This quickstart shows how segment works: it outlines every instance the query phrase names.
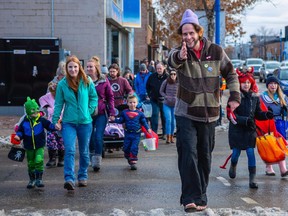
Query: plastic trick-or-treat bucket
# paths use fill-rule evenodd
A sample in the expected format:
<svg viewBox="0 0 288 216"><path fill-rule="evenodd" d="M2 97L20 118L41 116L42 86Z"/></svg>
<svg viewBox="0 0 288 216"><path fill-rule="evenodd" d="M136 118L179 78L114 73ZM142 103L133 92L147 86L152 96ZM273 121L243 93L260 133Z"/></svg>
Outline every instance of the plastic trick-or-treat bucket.
<svg viewBox="0 0 288 216"><path fill-rule="evenodd" d="M143 146L146 152L147 151L152 151L156 150L156 138L149 138L147 139L143 139L142 142Z"/></svg>
<svg viewBox="0 0 288 216"><path fill-rule="evenodd" d="M18 145L21 144L21 141L19 141L13 138L17 135L15 134L11 134L10 138L10 142L14 145Z"/></svg>

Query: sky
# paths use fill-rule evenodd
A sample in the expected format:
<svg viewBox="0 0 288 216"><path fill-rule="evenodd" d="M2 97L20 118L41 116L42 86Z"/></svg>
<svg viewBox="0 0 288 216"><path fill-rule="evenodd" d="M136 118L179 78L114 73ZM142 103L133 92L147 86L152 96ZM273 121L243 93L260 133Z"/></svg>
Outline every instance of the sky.
<svg viewBox="0 0 288 216"><path fill-rule="evenodd" d="M282 29L282 35L284 38L285 32L285 26L288 26L288 0L271 0L274 4L265 2L255 4L254 8L250 10L246 9L246 16L244 16L242 20L244 31L248 32L243 38L243 42L250 41L250 35L259 33L258 29L262 26L267 30L272 29L275 34L280 35L280 29Z"/></svg>

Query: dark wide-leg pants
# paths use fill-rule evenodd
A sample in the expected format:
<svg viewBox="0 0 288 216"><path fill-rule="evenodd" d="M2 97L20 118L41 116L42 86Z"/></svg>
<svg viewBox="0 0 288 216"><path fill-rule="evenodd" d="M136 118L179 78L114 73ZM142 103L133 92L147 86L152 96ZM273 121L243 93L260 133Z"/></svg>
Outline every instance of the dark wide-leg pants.
<svg viewBox="0 0 288 216"><path fill-rule="evenodd" d="M177 139L178 165L182 186L182 192L180 202L184 206L190 203L194 203L197 205L207 205L207 199L206 190L208 185L209 179L209 175L211 170L212 152L214 147L215 141L215 130L216 122L207 123L190 120L190 119L183 117L176 116L177 135Z"/></svg>

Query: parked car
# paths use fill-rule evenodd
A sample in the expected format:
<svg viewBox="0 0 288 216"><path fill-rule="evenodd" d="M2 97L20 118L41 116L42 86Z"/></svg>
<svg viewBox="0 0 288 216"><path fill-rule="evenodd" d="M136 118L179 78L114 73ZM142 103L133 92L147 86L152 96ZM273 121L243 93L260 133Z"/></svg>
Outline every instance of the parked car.
<svg viewBox="0 0 288 216"><path fill-rule="evenodd" d="M249 67L253 67L254 69L253 76L255 77L259 77L260 71L259 71L261 66L262 66L264 62L263 59L259 58L247 58L244 63L245 66Z"/></svg>
<svg viewBox="0 0 288 216"><path fill-rule="evenodd" d="M276 61L267 61L263 63L262 67L260 67L259 76L259 82L262 82L262 79L265 83L267 78L267 77L269 74L273 74L274 70L278 68L279 66L280 68L280 62Z"/></svg>
<svg viewBox="0 0 288 216"><path fill-rule="evenodd" d="M231 59L231 61L233 65L234 70L238 67L242 65L242 60L238 59Z"/></svg>
<svg viewBox="0 0 288 216"><path fill-rule="evenodd" d="M288 60L283 60L285 61L282 61L280 66L283 67L288 66Z"/></svg>
<svg viewBox="0 0 288 216"><path fill-rule="evenodd" d="M275 70L274 69L273 75L277 77L279 80L280 86L286 96L288 96L288 66L283 66L285 67L281 67Z"/></svg>

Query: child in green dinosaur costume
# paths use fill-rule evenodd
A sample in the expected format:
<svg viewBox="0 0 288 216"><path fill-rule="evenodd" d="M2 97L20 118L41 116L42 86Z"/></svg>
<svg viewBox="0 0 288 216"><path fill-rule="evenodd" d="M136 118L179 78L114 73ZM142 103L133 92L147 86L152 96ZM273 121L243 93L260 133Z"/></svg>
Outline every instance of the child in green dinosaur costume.
<svg viewBox="0 0 288 216"><path fill-rule="evenodd" d="M27 154L27 161L29 178L30 178L27 188L30 189L35 187L35 185L38 187L44 187L42 177L44 170L44 149L46 142L46 134L44 129L51 131L55 131L55 130L60 128L58 124L56 128L54 124L53 124L48 120L41 115L40 116L39 107L35 99L30 99L30 97L27 97L27 100L24 105L26 113L24 118L21 122L16 133L15 140L23 140L23 144Z"/></svg>

